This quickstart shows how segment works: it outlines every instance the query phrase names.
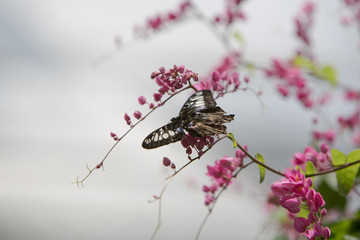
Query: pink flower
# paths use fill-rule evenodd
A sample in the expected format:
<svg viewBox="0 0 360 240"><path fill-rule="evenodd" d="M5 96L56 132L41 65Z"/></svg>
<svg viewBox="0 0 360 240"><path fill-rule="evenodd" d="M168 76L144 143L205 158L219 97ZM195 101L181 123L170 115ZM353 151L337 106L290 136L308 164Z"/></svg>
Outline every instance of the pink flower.
<svg viewBox="0 0 360 240"><path fill-rule="evenodd" d="M229 0L231 1L227 1L226 4L225 8L222 13L219 14L214 17L214 22L217 23L223 23L227 25L228 25L232 24L235 20L239 19L244 20L247 18L242 10L241 11L240 4L243 1L235 0Z"/></svg>
<svg viewBox="0 0 360 240"><path fill-rule="evenodd" d="M235 158L227 156L222 157L220 160L215 161L214 166L207 166L208 173L207 171L206 175L210 177L210 178L213 183L211 187L205 186L203 187L203 191L207 193L205 203L207 205L214 200L208 196L214 196L215 192L220 188L228 187L232 182L233 174L237 169L242 168L243 158L245 154L241 151L237 151ZM183 145L188 145L184 141Z"/></svg>
<svg viewBox="0 0 360 240"><path fill-rule="evenodd" d="M300 205L301 201L297 198L296 198L289 196L285 196L280 199L280 204L291 213L295 214L300 212Z"/></svg>
<svg viewBox="0 0 360 240"><path fill-rule="evenodd" d="M323 144L325 143L321 144L320 149L322 153L326 153L329 152L330 148L325 144Z"/></svg>
<svg viewBox="0 0 360 240"><path fill-rule="evenodd" d="M144 105L146 102L146 98L142 96L140 96L139 98L138 96L138 101L140 105Z"/></svg>
<svg viewBox="0 0 360 240"><path fill-rule="evenodd" d="M324 135L325 140L327 140L327 142L332 143L334 140L336 136L335 132L333 130L329 130L325 132Z"/></svg>
<svg viewBox="0 0 360 240"><path fill-rule="evenodd" d="M206 194L205 197L205 205L207 206L211 204L214 200L214 198L212 194Z"/></svg>
<svg viewBox="0 0 360 240"><path fill-rule="evenodd" d="M209 148L213 143L214 142L214 138L213 136L201 137L192 137L189 133L186 137L181 140L181 143L184 148L186 148L186 152L189 156L193 152L192 149L193 148L199 155L200 156L202 155L204 147L205 147Z"/></svg>
<svg viewBox="0 0 360 240"><path fill-rule="evenodd" d="M217 82L220 80L220 75L218 71L214 71L212 75L212 81Z"/></svg>
<svg viewBox="0 0 360 240"><path fill-rule="evenodd" d="M163 164L165 167L170 166L171 162L169 158L165 157L163 159Z"/></svg>
<svg viewBox="0 0 360 240"><path fill-rule="evenodd" d="M322 233L321 233L323 237L327 238L330 237L331 233L330 229L328 227L324 227L326 228L323 228Z"/></svg>
<svg viewBox="0 0 360 240"><path fill-rule="evenodd" d="M111 131L110 135L113 139L114 141L118 141L119 139L117 135L118 134L116 134L112 132Z"/></svg>
<svg viewBox="0 0 360 240"><path fill-rule="evenodd" d="M295 170L291 169L285 173L286 179L285 178L272 184L271 188L274 195L280 198L280 204L292 214L300 213L300 205L305 206L301 203L305 203L309 211L308 218L298 217L294 219L294 227L296 231L302 233L310 239L315 239L315 237L324 237L331 233L326 230L323 230L321 221L323 216L326 214L326 210L322 210L321 207L324 207L325 203L320 193L310 188L312 186L312 182L311 178L305 178L304 174L299 169Z"/></svg>
<svg viewBox="0 0 360 240"><path fill-rule="evenodd" d="M239 75L236 71L236 67L241 57L240 53L235 52L227 55L214 69L211 74L202 79L201 79L200 83L194 86L199 90L207 89L212 90L216 92L221 96L225 92L231 92L235 91L239 88L240 84Z"/></svg>
<svg viewBox="0 0 360 240"><path fill-rule="evenodd" d="M278 86L277 84L277 89L280 94L285 97L287 97L289 95L289 91L288 87L280 84Z"/></svg>
<svg viewBox="0 0 360 240"><path fill-rule="evenodd" d="M161 100L162 95L159 93L154 93L153 95L155 103L156 102L157 102Z"/></svg>
<svg viewBox="0 0 360 240"><path fill-rule="evenodd" d="M306 147L304 151L304 153L296 153L295 152L293 160L292 158L291 161L294 167L297 166L301 167L304 171L305 170L306 162L308 161L312 161L316 166L317 162L317 154L316 150L311 147Z"/></svg>
<svg viewBox="0 0 360 240"><path fill-rule="evenodd" d="M124 118L127 124L127 125L131 125L131 119L127 113L125 113Z"/></svg>
<svg viewBox="0 0 360 240"><path fill-rule="evenodd" d="M309 15L313 13L315 6L315 4L311 1L310 1L306 3L305 4L302 9L302 10L304 13Z"/></svg>
<svg viewBox="0 0 360 240"><path fill-rule="evenodd" d="M313 107L314 101L311 95L311 91L307 85L306 79L302 75L300 69L295 67L291 64L282 62L277 59L273 59L273 64L272 69L265 69L265 73L267 77L275 77L279 79L279 83L277 85L277 90L282 96L287 97L295 93L298 100L307 108Z"/></svg>
<svg viewBox="0 0 360 240"><path fill-rule="evenodd" d="M308 220L306 218L300 217L296 217L294 220L294 227L297 232L301 233L305 232L305 231L307 228L309 224Z"/></svg>
<svg viewBox="0 0 360 240"><path fill-rule="evenodd" d="M360 99L360 92L354 90L348 89L345 93L345 99L351 101L351 100L355 100L355 101Z"/></svg>
<svg viewBox="0 0 360 240"><path fill-rule="evenodd" d="M154 30L159 28L161 26L162 22L162 20L160 16L155 16L154 18L150 18L148 21L148 26L153 29L154 29Z"/></svg>
<svg viewBox="0 0 360 240"><path fill-rule="evenodd" d="M310 240L315 240L316 235L315 234L315 230L311 229L310 230L306 230L304 234L304 236L305 236Z"/></svg>
<svg viewBox="0 0 360 240"><path fill-rule="evenodd" d="M157 76L159 77L155 77L155 81L157 85L162 87L162 85L163 87L165 83L162 81L161 77Z"/></svg>
<svg viewBox="0 0 360 240"><path fill-rule="evenodd" d="M309 30L312 25L313 19L313 15L315 7L315 5L313 2L309 1L310 2L305 3L299 14L295 19L295 22L297 35L306 45L310 45L309 34Z"/></svg>
<svg viewBox="0 0 360 240"><path fill-rule="evenodd" d="M302 153L295 153L294 156L293 160L292 158L291 161L294 167L295 166L299 166L304 167L306 163L307 160L306 159L304 154Z"/></svg>
<svg viewBox="0 0 360 240"><path fill-rule="evenodd" d="M191 9L191 5L189 1L184 1L175 9L170 10L164 13L158 14L149 18L148 19L145 24L145 26L139 26L135 29L138 36L141 37L145 37L149 35L149 33L158 31L166 26L170 25L170 23L178 21L185 17L186 13Z"/></svg>
<svg viewBox="0 0 360 240"><path fill-rule="evenodd" d="M271 185L271 189L274 195L278 197L282 197L282 196L286 195L287 191L283 188L283 186L282 182L278 181L276 182Z"/></svg>
<svg viewBox="0 0 360 240"><path fill-rule="evenodd" d="M139 120L141 118L142 114L140 111L135 111L133 114L134 117Z"/></svg>
<svg viewBox="0 0 360 240"><path fill-rule="evenodd" d="M180 8L181 12L183 12L189 8L193 7L192 6L190 2L189 1L185 1L180 4Z"/></svg>
<svg viewBox="0 0 360 240"><path fill-rule="evenodd" d="M175 20L177 18L177 14L173 12L169 12L167 18L167 20Z"/></svg>

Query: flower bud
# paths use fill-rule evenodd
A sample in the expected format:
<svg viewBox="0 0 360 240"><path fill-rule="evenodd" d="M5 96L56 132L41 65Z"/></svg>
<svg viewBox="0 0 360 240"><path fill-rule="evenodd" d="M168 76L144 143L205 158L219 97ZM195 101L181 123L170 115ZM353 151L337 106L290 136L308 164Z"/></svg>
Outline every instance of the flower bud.
<svg viewBox="0 0 360 240"><path fill-rule="evenodd" d="M135 111L133 114L134 117L139 120L141 118L142 114L140 111Z"/></svg>
<svg viewBox="0 0 360 240"><path fill-rule="evenodd" d="M163 165L166 167L170 165L171 163L170 159L166 157L164 157L163 160Z"/></svg>

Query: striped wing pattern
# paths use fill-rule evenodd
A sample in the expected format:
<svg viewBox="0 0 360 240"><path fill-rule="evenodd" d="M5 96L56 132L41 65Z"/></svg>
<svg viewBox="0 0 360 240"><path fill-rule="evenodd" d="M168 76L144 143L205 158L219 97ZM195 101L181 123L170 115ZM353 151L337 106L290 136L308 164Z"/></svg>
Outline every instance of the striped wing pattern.
<svg viewBox="0 0 360 240"><path fill-rule="evenodd" d="M217 106L210 90L200 90L202 91L195 92L185 103L181 109L178 117L171 119L170 123L150 133L144 140L142 144L143 148L150 149L155 148L175 142L182 140L186 135L185 131L187 131L191 136L196 137L212 136L218 134L226 134L226 127L222 124L230 122L234 119L234 114L226 114L221 108Z"/></svg>
<svg viewBox="0 0 360 240"><path fill-rule="evenodd" d="M155 148L175 142L182 140L185 136L185 134L181 125L181 121L179 117L177 118L173 118L170 123L154 131L147 136L144 140L142 144L142 147L147 149L151 149Z"/></svg>

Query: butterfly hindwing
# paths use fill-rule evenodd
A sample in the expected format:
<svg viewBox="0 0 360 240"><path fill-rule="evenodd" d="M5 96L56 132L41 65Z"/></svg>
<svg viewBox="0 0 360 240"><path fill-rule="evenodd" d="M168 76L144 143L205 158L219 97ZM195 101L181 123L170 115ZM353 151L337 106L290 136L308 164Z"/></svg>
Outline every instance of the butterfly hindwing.
<svg viewBox="0 0 360 240"><path fill-rule="evenodd" d="M185 136L183 129L180 125L180 119L176 118L174 118L170 123L154 131L147 136L144 140L142 144L142 147L148 149L156 148L165 145L182 140Z"/></svg>
<svg viewBox="0 0 360 240"><path fill-rule="evenodd" d="M194 118L184 127L191 135L195 137L199 137L210 136L220 134L226 134L226 127L222 124L230 122L234 119L234 114L227 114L219 107L211 109L207 109L197 112Z"/></svg>

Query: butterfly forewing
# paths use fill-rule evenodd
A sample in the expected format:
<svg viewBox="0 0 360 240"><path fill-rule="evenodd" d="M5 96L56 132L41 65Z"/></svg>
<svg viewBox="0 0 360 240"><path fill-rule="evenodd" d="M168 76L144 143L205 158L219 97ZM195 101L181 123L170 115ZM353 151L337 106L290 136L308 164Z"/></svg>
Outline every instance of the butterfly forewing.
<svg viewBox="0 0 360 240"><path fill-rule="evenodd" d="M170 123L154 131L147 136L144 140L142 144L142 147L148 149L156 148L165 145L182 140L185 136L185 134L182 127L181 126L181 122L179 118L174 118Z"/></svg>
<svg viewBox="0 0 360 240"><path fill-rule="evenodd" d="M194 113L202 109L209 109L214 108L216 107L216 103L214 99L210 90L203 90L193 94L185 103L181 109L179 115L180 117L185 118L185 117Z"/></svg>

